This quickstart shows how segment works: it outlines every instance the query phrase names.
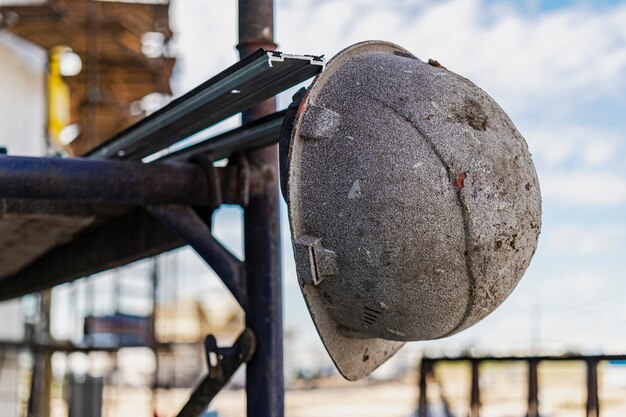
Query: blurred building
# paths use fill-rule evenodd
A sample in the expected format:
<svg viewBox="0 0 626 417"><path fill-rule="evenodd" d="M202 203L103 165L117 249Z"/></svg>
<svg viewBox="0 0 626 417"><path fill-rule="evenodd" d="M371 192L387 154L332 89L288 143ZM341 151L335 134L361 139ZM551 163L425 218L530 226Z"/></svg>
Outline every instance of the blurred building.
<svg viewBox="0 0 626 417"><path fill-rule="evenodd" d="M67 59L62 63L60 72L69 91L69 99L55 97L64 87L52 78L48 81L49 93L48 110L50 139L73 154L80 155L141 118L148 111L152 111L164 104L171 92L169 82L175 60L169 56L168 43L172 35L169 26L169 2L159 0L142 2L83 0L3 0L0 4L0 28L16 35L43 49L50 57L50 70L53 74L55 54L65 54ZM72 135L68 132L56 138L64 126L55 126L60 114L64 125L74 126ZM68 109L58 110L55 106L64 105L67 100ZM23 106L24 111L33 112L31 107Z"/></svg>
<svg viewBox="0 0 626 417"><path fill-rule="evenodd" d="M0 146L16 154L37 156L45 153L45 85L46 57L43 51L12 35L0 31L0 63L2 76L0 82ZM19 351L3 345L0 349L0 415L4 417L18 416L21 409L23 397L21 390L23 384ZM25 332L24 321L20 300L13 300L8 302L0 303L0 315L2 322L0 329L0 339L9 343L23 341ZM0 226L0 235L9 231ZM8 261L0 258L0 262Z"/></svg>
<svg viewBox="0 0 626 417"><path fill-rule="evenodd" d="M170 56L168 44L172 34L169 27L169 3L165 1L128 2L88 0L0 0L0 148L12 155L80 155L167 102L171 93L169 82L175 60ZM95 396L107 402L111 397L104 385L134 383L150 387L158 367L145 365L146 346L158 357L161 346L154 333L156 278L148 271L142 278L148 291L137 295L132 288L122 288L123 296L115 288L96 295L114 300L105 313L84 307L88 293L95 293L92 283L84 282L85 293L69 299L75 310L68 310L65 299L58 297L58 291L0 304L0 417L10 417L28 414L41 416L75 414L89 398L81 399L72 393L96 389ZM6 240L20 232L5 201L0 201L0 233ZM51 332L50 317L54 311L61 320L61 338L54 338ZM0 250L0 265L3 271L20 267L19 259L5 259ZM195 354L189 358L197 364L203 354L197 339L188 341ZM125 305L150 305L150 309L140 313L124 311ZM123 371L129 355L142 368L138 375L130 365L125 376ZM196 367L184 382L188 384L203 370ZM101 381L93 387L83 384L94 380ZM120 355L118 348L130 349Z"/></svg>

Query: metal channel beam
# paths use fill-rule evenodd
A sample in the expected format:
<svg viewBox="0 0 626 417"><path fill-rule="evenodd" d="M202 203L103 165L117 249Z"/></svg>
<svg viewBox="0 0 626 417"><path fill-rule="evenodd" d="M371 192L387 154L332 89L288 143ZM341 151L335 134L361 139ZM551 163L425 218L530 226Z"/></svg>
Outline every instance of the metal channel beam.
<svg viewBox="0 0 626 417"><path fill-rule="evenodd" d="M286 111L280 111L265 117L246 124L240 127L168 154L157 161L171 161L182 162L188 160L194 155L199 154L209 154L215 161L227 157L236 152L240 152L253 150L276 143L278 142L281 128L285 115Z"/></svg>
<svg viewBox="0 0 626 417"><path fill-rule="evenodd" d="M283 54L279 52L269 52L259 49L234 65L130 127L123 131L85 155L92 158L129 159L140 160L166 148L185 138L229 117L239 113L291 87L316 75L323 69L324 61L319 57Z"/></svg>

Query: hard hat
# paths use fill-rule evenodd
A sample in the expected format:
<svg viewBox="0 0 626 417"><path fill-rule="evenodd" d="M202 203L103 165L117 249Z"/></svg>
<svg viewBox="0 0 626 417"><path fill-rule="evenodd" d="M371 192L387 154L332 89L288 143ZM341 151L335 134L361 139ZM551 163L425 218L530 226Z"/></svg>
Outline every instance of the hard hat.
<svg viewBox="0 0 626 417"><path fill-rule="evenodd" d="M503 110L482 89L434 61L423 62L401 47L387 42L369 41L346 48L329 62L326 69L314 80L291 118L287 143L281 143L282 166L298 279L307 305L323 343L342 375L352 381L366 376L396 352L407 341L428 340L450 336L482 320L505 300L523 275L535 251L541 223L541 196L537 177L526 142Z"/></svg>

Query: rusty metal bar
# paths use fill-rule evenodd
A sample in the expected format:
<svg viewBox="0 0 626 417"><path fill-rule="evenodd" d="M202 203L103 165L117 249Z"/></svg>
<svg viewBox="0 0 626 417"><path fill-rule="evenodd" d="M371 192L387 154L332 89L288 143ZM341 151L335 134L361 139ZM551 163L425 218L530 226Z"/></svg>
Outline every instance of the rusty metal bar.
<svg viewBox="0 0 626 417"><path fill-rule="evenodd" d="M96 160L84 158L47 158L0 156L0 198L53 200L132 205L166 204L207 205L211 200L207 180L201 168L190 163L180 164L146 164L135 162Z"/></svg>
<svg viewBox="0 0 626 417"><path fill-rule="evenodd" d="M104 216L71 240L54 248L18 272L0 280L0 300L6 300L116 267L183 246L185 242L142 209L121 205L116 206L93 204L78 205L70 202L42 200L5 200L1 203L24 201L29 211L54 208L54 212L68 214L100 213ZM211 177L200 165L184 164L196 172L193 176L199 187L188 197L199 198L198 202L211 197L201 209L211 211L219 199L215 198L217 194L221 194L221 203L246 205L249 197L265 189L266 174L248 166L245 158L234 158L227 167L216 169L213 180L219 179L220 185L211 180L212 188L208 188L208 181ZM156 177L147 178L150 184L165 174L175 172L168 169L174 165L166 164L142 164L130 162L111 161L116 166L137 166L142 170L151 166L164 166L162 173L154 170ZM99 193L104 191L87 189L88 193ZM0 188L12 186L3 182ZM172 179L165 178L166 183L172 184ZM117 187L125 187L123 180ZM99 164L106 161L88 161ZM267 173L271 180L272 170ZM21 203L20 210L25 209ZM217 192L217 186L222 190Z"/></svg>
<svg viewBox="0 0 626 417"><path fill-rule="evenodd" d="M246 307L246 325L255 332L258 343L257 351L247 366L246 382L247 404L247 416L252 417L282 417L284 413L283 348L282 309L282 285L280 263L280 243L278 175L278 163L277 146L273 145L247 154L251 166L265 167L273 174L273 178L266 183L263 193L251 198L244 212L245 254L248 299ZM273 50L276 46L273 40L273 0L239 0L239 43L237 47L242 58L258 48ZM245 124L274 112L276 107L275 98L271 98L243 113L243 123Z"/></svg>
<svg viewBox="0 0 626 417"><path fill-rule="evenodd" d="M527 363L528 363L528 406L527 417L539 417L539 411L538 404L539 406L538 393L538 361L534 359L530 359Z"/></svg>
<svg viewBox="0 0 626 417"><path fill-rule="evenodd" d="M591 358L586 360L587 370L587 391L586 414L587 417L599 417L600 415L599 401L598 390L598 381L597 370L598 360Z"/></svg>
<svg viewBox="0 0 626 417"><path fill-rule="evenodd" d="M475 359L471 361L471 377L470 400L470 404L469 417L480 417L480 396L479 373L480 361Z"/></svg>

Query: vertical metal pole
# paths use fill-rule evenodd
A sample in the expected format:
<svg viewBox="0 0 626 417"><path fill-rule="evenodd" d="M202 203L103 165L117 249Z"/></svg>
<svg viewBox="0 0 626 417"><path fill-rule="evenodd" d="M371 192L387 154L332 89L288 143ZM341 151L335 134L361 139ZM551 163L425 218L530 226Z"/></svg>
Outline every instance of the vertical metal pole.
<svg viewBox="0 0 626 417"><path fill-rule="evenodd" d="M41 379L42 362L40 353L37 351L33 351L32 354L33 362L31 374L30 389L27 405L26 417L35 417L39 411L38 407L39 391L39 387Z"/></svg>
<svg viewBox="0 0 626 417"><path fill-rule="evenodd" d="M476 360L471 360L471 380L470 403L470 408L469 417L479 417L480 413L480 397L479 374L479 369L480 361Z"/></svg>
<svg viewBox="0 0 626 417"><path fill-rule="evenodd" d="M51 390L52 376L51 359L52 351L44 349L33 349L33 362L31 386L28 403L27 414L28 417L50 417L50 412ZM38 323L36 323L35 333L34 337L49 337L49 332L51 300L51 290L49 289L40 293L40 306Z"/></svg>
<svg viewBox="0 0 626 417"><path fill-rule="evenodd" d="M159 385L160 350L157 335L157 325L156 321L157 313L157 304L159 287L159 260L157 257L153 257L150 278L152 287L151 291L152 307L150 315L149 334L149 341L155 360L155 367L152 380L151 395L151 407L153 415L157 417L157 389Z"/></svg>
<svg viewBox="0 0 626 417"><path fill-rule="evenodd" d="M43 372L41 376L43 380L41 390L41 400L40 417L50 417L51 411L51 398L52 394L51 390L52 380L52 365L51 363L52 351L48 350L43 350L41 356ZM48 289L41 293L42 299L42 308L44 315L42 323L42 332L48 337L50 337L51 302L52 290Z"/></svg>
<svg viewBox="0 0 626 417"><path fill-rule="evenodd" d="M428 409L427 386L427 377L430 372L431 363L422 357L420 366L419 381L419 388L418 411L418 417L428 417Z"/></svg>
<svg viewBox="0 0 626 417"><path fill-rule="evenodd" d="M527 417L539 417L538 406L538 361L535 359L528 359L528 406Z"/></svg>
<svg viewBox="0 0 626 417"><path fill-rule="evenodd" d="M586 416L589 417L599 417L600 413L599 406L598 385L597 372L597 365L598 361L595 359L588 359L586 363L587 363L587 393Z"/></svg>
<svg viewBox="0 0 626 417"><path fill-rule="evenodd" d="M263 194L251 198L244 212L245 256L247 279L246 325L253 330L257 339L257 351L247 366L246 388L247 394L247 409L249 417L282 417L284 413L282 300L282 287L280 265L280 240L277 147L274 145L248 154L250 164L267 167L274 171L273 179L267 183ZM259 48L273 50L276 46L273 40L273 0L239 0L239 43L237 47L242 58ZM243 113L243 122L245 123L274 112L276 107L275 99L270 99Z"/></svg>

